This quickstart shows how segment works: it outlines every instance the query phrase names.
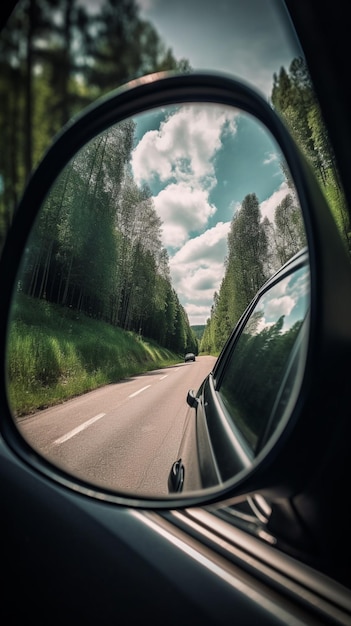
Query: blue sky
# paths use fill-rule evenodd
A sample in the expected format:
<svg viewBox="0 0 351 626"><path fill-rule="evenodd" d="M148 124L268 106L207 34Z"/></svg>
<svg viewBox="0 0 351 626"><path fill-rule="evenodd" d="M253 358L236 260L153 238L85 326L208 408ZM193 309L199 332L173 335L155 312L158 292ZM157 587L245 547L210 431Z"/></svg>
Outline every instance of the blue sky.
<svg viewBox="0 0 351 626"><path fill-rule="evenodd" d="M282 0L137 0L142 15L153 24L167 48L171 48L176 59L187 58L194 70L214 70L234 75L251 84L265 96L270 97L273 73L278 72L281 66L288 67L292 59L301 53L285 9Z"/></svg>

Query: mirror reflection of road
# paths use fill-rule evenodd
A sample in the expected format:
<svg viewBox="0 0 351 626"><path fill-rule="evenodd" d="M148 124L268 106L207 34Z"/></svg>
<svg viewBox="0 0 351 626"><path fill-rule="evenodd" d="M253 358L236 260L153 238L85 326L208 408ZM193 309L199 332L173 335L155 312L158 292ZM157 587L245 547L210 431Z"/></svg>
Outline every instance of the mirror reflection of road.
<svg viewBox="0 0 351 626"><path fill-rule="evenodd" d="M197 389L215 363L215 357L203 356L194 361L158 370L104 387L49 409L44 410L19 421L19 428L26 440L38 451L56 465L75 475L95 484L131 493L160 496L167 494L167 482L171 464L175 461L188 408L186 397L189 388Z"/></svg>

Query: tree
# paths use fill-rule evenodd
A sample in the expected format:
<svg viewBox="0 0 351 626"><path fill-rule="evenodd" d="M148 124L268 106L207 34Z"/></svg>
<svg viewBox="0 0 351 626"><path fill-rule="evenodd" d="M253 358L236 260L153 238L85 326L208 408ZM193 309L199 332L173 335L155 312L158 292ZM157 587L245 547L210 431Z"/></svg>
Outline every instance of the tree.
<svg viewBox="0 0 351 626"><path fill-rule="evenodd" d="M235 296L233 300L232 323L236 322L267 277L264 272L264 265L267 254L267 241L265 231L261 224L259 202L255 193L247 195L244 199L241 207L233 219L228 237L228 272L232 278Z"/></svg>
<svg viewBox="0 0 351 626"><path fill-rule="evenodd" d="M92 62L87 78L90 86L95 86L100 93L104 93L139 76L163 70L176 69L178 65L170 49L166 49L153 26L148 22L139 18L139 8L135 0L105 0L94 24L95 37L91 40L89 52Z"/></svg>
<svg viewBox="0 0 351 626"><path fill-rule="evenodd" d="M266 280L267 276L266 271L268 255L267 232L267 224L261 222L259 204L256 194L252 193L247 195L244 199L241 207L233 217L228 238L228 256L226 261L225 274L220 287L219 294L215 293L214 302L211 312L211 316L206 326L200 347L201 351L219 352L223 346L234 326L258 290Z"/></svg>
<svg viewBox="0 0 351 626"><path fill-rule="evenodd" d="M274 236L276 253L279 260L279 265L282 265L306 245L306 239L303 221L300 207L295 205L292 194L287 194L280 204L276 207L274 216L275 232Z"/></svg>
<svg viewBox="0 0 351 626"><path fill-rule="evenodd" d="M54 137L68 120L85 106L103 94L138 76L148 73L177 68L183 72L189 71L189 64L184 58L177 62L170 49L166 49L152 25L140 18L138 4L133 0L105 0L100 14L89 14L82 3L77 0L24 0L9 21L0 44L0 135L4 145L10 146L8 153L0 156L0 249L18 202L28 178Z"/></svg>
<svg viewBox="0 0 351 626"><path fill-rule="evenodd" d="M284 119L297 143L314 170L323 192L329 202L333 215L342 237L348 250L351 251L351 226L344 195L334 155L318 102L316 98L305 61L301 57L292 61L288 73L284 68L280 69L279 75L275 74L271 98L273 106Z"/></svg>

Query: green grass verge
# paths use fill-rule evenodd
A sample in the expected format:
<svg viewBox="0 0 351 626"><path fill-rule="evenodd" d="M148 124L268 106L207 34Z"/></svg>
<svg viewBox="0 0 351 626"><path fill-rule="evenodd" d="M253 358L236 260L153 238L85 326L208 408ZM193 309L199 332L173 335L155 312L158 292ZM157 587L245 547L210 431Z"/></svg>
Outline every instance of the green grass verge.
<svg viewBox="0 0 351 626"><path fill-rule="evenodd" d="M328 176L326 182L321 187L331 211L331 212L336 224L342 240L344 242L347 252L351 253L351 232L349 232L349 218L346 206L346 200L342 191L335 184L332 177Z"/></svg>
<svg viewBox="0 0 351 626"><path fill-rule="evenodd" d="M100 321L94 320L73 310L60 308L46 302L17 296L10 326L7 355L8 385L9 402L13 412L18 418L36 410L57 404L65 400L105 385L155 369L180 362L182 358L151 341L141 338L135 333L127 332Z"/></svg>

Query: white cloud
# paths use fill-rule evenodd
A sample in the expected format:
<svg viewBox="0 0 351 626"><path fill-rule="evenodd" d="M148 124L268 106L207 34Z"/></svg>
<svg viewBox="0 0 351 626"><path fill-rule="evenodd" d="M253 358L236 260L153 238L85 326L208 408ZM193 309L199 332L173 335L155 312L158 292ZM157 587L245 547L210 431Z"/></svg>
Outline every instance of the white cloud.
<svg viewBox="0 0 351 626"><path fill-rule="evenodd" d="M206 320L210 318L210 308L207 301L206 304L202 306L197 304L191 303L186 306L186 310L189 318L190 325L202 325L206 324Z"/></svg>
<svg viewBox="0 0 351 626"><path fill-rule="evenodd" d="M210 315L214 292L219 290L225 269L224 264L227 253L227 237L230 226L229 222L225 223L221 222L201 235L188 241L170 260L170 267L173 285L188 314L191 324L203 324Z"/></svg>
<svg viewBox="0 0 351 626"><path fill-rule="evenodd" d="M205 105L185 105L180 107L178 111L169 117L161 124L159 129L146 132L133 152L131 162L135 180L138 184L150 180L156 175L160 181L184 181L188 183L201 180L204 187L210 190L214 183L214 172L213 157L221 146L221 135L224 128L231 133L236 133L235 117L238 113L233 113L233 108L207 104Z"/></svg>
<svg viewBox="0 0 351 626"><path fill-rule="evenodd" d="M163 223L163 244L167 247L178 248L184 244L189 238L190 234L203 229L207 225L208 219L216 213L216 208L208 202L208 192L198 187L195 188L186 183L182 182L178 184L171 184L159 193L154 199L155 208Z"/></svg>
<svg viewBox="0 0 351 626"><path fill-rule="evenodd" d="M296 299L295 299L287 295L280 297L276 298L272 298L265 306L265 312L267 317L273 317L274 320L283 315L287 316L290 314L296 303Z"/></svg>
<svg viewBox="0 0 351 626"><path fill-rule="evenodd" d="M274 213L276 208L281 202L286 195L291 192L286 182L284 181L278 190L266 200L261 203L260 206L262 218L267 217L272 222L274 222Z"/></svg>
<svg viewBox="0 0 351 626"><path fill-rule="evenodd" d="M209 229L201 235L190 240L173 256L172 263L175 267L179 263L190 263L197 262L204 257L211 261L217 260L223 262L227 252L227 237L230 227L230 222L220 222L214 227Z"/></svg>
<svg viewBox="0 0 351 626"><path fill-rule="evenodd" d="M269 300L270 301L265 300L265 304L264 309L265 317L260 319L256 329L255 330L255 334L259 334L263 330L273 326L282 315L288 317L296 304L296 298L293 298L288 295L283 295ZM282 295L286 288L286 284L282 282L281 287ZM275 289L280 286L276 285Z"/></svg>
<svg viewBox="0 0 351 626"><path fill-rule="evenodd" d="M278 155L275 153L270 153L265 157L264 162L263 160L264 165L268 165L272 163L277 161L278 159Z"/></svg>

